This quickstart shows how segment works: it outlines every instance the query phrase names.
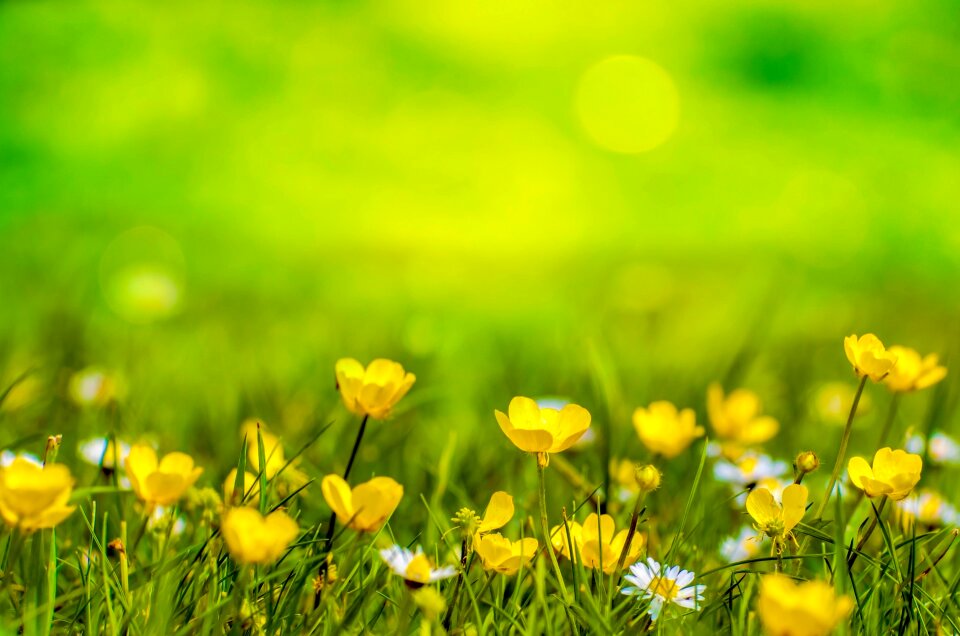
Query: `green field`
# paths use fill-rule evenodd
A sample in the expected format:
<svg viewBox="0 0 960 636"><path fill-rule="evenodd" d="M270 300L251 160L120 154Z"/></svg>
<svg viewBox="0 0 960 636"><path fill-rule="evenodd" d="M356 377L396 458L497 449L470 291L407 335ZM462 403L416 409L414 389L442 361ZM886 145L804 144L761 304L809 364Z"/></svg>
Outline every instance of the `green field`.
<svg viewBox="0 0 960 636"><path fill-rule="evenodd" d="M959 470L951 440L960 436L955 360L960 352L960 152L960 34L953 0L785 4L763 1L722 3L358 2L136 3L0 1L0 450L5 451L0 478L0 634L521 633L820 634L804 611L829 601L778 609L791 631L778 631L760 588L772 572L833 586L827 597L853 600L836 631L853 634L960 634ZM741 445L781 467L777 490L794 479L792 463L801 451L815 451L823 464L801 480L809 489L805 513L777 559L769 539L733 560L723 542L755 524L743 502L754 482L727 484L707 397L710 384L751 390L779 425L775 436ZM351 466L348 486L387 476L404 488L389 522L369 533L331 523L327 475L345 473L363 416L341 399L334 365L343 358L396 360L417 380L386 418L370 417ZM654 621L646 596L619 593L635 583L590 564L588 549L545 550L540 504L545 499L548 526L582 524L595 510L610 513L618 531L636 521L641 551L628 556L689 570L706 590L692 609L669 604ZM888 381L866 382L839 471L840 495L824 499L859 380L844 352L844 337L865 333L939 357L947 378L917 391L891 392ZM550 457L540 495L536 457L508 440L495 416L517 396L572 402L592 416L586 439ZM226 541L224 480L237 467L253 475L250 510L286 510L298 529L281 554L250 565ZM109 440L186 453L204 472L158 512L130 469L102 467L87 442ZM516 573L495 572L475 550L466 507L480 515L498 490L512 495L515 511L499 532L510 539L537 538L537 553ZM919 452L922 478L907 498L864 497L845 469L850 456L871 459L882 445ZM635 410L662 399L690 410L705 432L672 458L643 442L633 424ZM453 567L454 576L413 591L378 553L391 546L422 547L436 567ZM70 476L10 464L17 453L43 458L48 436L61 435L55 456ZM652 463L662 475L660 487L637 500L633 466ZM36 510L56 513L65 504L77 507L54 527L31 528ZM244 525L246 541L279 540L280 526L260 535ZM670 438L677 425L658 421L654 428ZM916 524L903 517L910 505L921 508ZM267 437L259 456L255 422Z"/></svg>

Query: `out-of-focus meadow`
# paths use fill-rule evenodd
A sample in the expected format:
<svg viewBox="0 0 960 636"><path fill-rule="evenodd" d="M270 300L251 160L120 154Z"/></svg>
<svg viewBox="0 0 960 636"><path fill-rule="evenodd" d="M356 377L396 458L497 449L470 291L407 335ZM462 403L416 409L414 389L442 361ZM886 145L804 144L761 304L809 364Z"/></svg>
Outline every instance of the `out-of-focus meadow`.
<svg viewBox="0 0 960 636"><path fill-rule="evenodd" d="M680 3L392 2L69 3L40 0L0 2L0 382L31 372L3 404L1 445L37 451L48 433L63 433L66 462L81 439L111 432L191 452L216 486L237 460L240 422L258 416L296 449L329 421L335 424L301 459L312 477L341 468L355 430L334 389L333 363L342 356L397 359L419 379L391 422L372 426L358 461L363 471L393 475L407 487L404 524L427 523L416 493L482 507L491 489L533 490L533 476L492 418L514 395L565 396L590 409L602 443L642 456L629 418L633 408L661 398L694 408L705 423L705 390L710 381L755 389L783 426L775 445L784 459L809 446L832 456L834 429L815 399L824 382L856 384L839 344L844 335L868 332L955 361L959 344L960 188L960 34L952 0ZM954 381L903 402L899 426L956 431ZM105 411L71 407L70 376L91 365L107 371L121 386L119 406ZM876 390L865 426L875 425L890 398ZM596 484L603 480L603 461L591 460L581 467ZM696 469L696 453L671 467L678 479ZM866 435L853 449L873 454Z"/></svg>

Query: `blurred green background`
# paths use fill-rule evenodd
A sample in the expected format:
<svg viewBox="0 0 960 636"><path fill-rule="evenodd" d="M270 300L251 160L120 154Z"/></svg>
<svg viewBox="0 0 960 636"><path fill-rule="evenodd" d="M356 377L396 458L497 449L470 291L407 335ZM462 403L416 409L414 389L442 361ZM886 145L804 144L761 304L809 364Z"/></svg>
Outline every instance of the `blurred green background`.
<svg viewBox="0 0 960 636"><path fill-rule="evenodd" d="M0 374L6 384L29 368L34 392L2 413L5 445L32 433L63 432L69 441L113 430L131 439L149 432L164 450L192 450L202 465L226 467L236 458L241 420L260 416L295 448L328 420L338 422L307 456L318 475L342 464L354 432L334 392L333 365L339 356L396 358L420 378L392 424L377 425L364 449L365 473L405 474L409 493L434 475L442 448L449 448L457 483L484 483L469 494L482 503L491 486L509 486L509 466L475 450L513 452L491 417L516 394L568 396L591 409L602 433L633 456L642 455L628 420L633 407L663 398L694 407L703 421L705 385L715 378L755 388L784 425L779 454L787 458L805 445L828 448L808 400L820 381L853 381L841 347L843 335L875 331L888 344L899 343L951 357L958 344L960 129L960 27L955 0L679 3L415 2L36 2L0 2ZM108 413L79 410L65 398L71 372L96 364L123 378L127 395ZM955 404L951 378L934 392L904 402L904 422L951 429Z"/></svg>

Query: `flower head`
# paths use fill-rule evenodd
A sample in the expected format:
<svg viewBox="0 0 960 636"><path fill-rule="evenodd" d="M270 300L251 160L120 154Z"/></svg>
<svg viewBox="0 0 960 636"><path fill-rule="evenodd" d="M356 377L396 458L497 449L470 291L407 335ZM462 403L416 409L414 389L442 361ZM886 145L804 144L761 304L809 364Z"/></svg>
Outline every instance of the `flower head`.
<svg viewBox="0 0 960 636"><path fill-rule="evenodd" d="M331 474L322 479L321 490L327 503L336 514L338 520L358 532L377 532L396 509L403 495L403 486L388 477L376 477L351 489L347 482L337 475Z"/></svg>
<svg viewBox="0 0 960 636"><path fill-rule="evenodd" d="M709 385L707 396L707 410L712 427L720 439L748 446L763 443L775 436L779 428L779 423L774 418L761 415L761 404L759 398L754 392L744 389L737 389L725 396L722 387L716 383Z"/></svg>
<svg viewBox="0 0 960 636"><path fill-rule="evenodd" d="M496 409L495 416L501 429L514 445L523 451L533 453L556 453L564 451L575 443L588 429L591 423L590 413L582 407L575 404L566 404L559 410L547 407L541 408L533 399L519 396L512 399L508 408L508 415Z"/></svg>
<svg viewBox="0 0 960 636"><path fill-rule="evenodd" d="M696 439L704 434L704 428L696 425L694 410L687 408L678 411L675 405L667 401L655 401L646 408L641 407L636 409L633 414L634 427L643 444L650 450L663 456L668 459L676 457L682 452Z"/></svg>
<svg viewBox="0 0 960 636"><path fill-rule="evenodd" d="M765 633L771 636L828 636L839 623L847 618L853 609L853 600L847 596L837 596L831 585L821 581L811 581L796 583L788 576L781 574L770 574L762 577L757 608Z"/></svg>
<svg viewBox="0 0 960 636"><path fill-rule="evenodd" d="M729 563L744 561L751 559L759 554L762 540L758 541L753 529L747 526L743 526L737 535L732 536L725 538L720 547L720 553L722 558Z"/></svg>
<svg viewBox="0 0 960 636"><path fill-rule="evenodd" d="M0 515L9 526L28 532L40 529L51 528L57 525L73 512L75 506L68 505L72 492L74 481L69 469L65 465L53 463L41 466L21 457L17 457L11 464L0 469Z"/></svg>
<svg viewBox="0 0 960 636"><path fill-rule="evenodd" d="M753 452L749 452L742 455L734 462L719 459L714 466L714 475L717 480L730 484L737 490L752 486L768 479L782 477L789 469L785 462L772 460L769 456Z"/></svg>
<svg viewBox="0 0 960 636"><path fill-rule="evenodd" d="M794 462L795 469L800 473L804 475L815 471L820 467L820 460L817 454L812 451L805 451L800 453L799 453Z"/></svg>
<svg viewBox="0 0 960 636"><path fill-rule="evenodd" d="M262 440L265 463L265 472L267 480L272 479L283 471L282 475L287 481L300 482L305 480L304 476L295 467L292 461L288 466L281 440L255 419L248 419L241 425L241 432L246 441L247 447L247 463L254 472L259 473L260 469L260 452L258 439Z"/></svg>
<svg viewBox="0 0 960 636"><path fill-rule="evenodd" d="M170 505L178 501L197 480L204 469L195 466L192 457L180 452L171 452L158 461L156 450L147 445L137 444L131 447L124 465L134 491L141 500L150 505Z"/></svg>
<svg viewBox="0 0 960 636"><path fill-rule="evenodd" d="M258 511L248 507L235 507L227 510L222 519L221 530L229 551L235 561L245 564L272 564L277 560L299 533L298 524L289 515L279 510L263 516Z"/></svg>
<svg viewBox="0 0 960 636"><path fill-rule="evenodd" d="M891 372L898 361L897 355L885 349L884 345L874 334L870 333L858 338L857 334L845 337L844 342L845 352L858 377L868 376L873 382L879 382Z"/></svg>
<svg viewBox="0 0 960 636"><path fill-rule="evenodd" d="M805 513L808 494L806 486L799 484L791 484L784 489L781 497L782 505L776 501L773 495L767 488L759 487L750 492L746 501L746 509L755 522L755 529L762 535L769 536L773 541L773 549L777 554L781 553L788 539L796 541L791 530L802 520Z"/></svg>
<svg viewBox="0 0 960 636"><path fill-rule="evenodd" d="M410 587L419 587L425 584L456 576L456 571L451 565L439 568L434 567L418 545L415 552L398 545L394 545L388 548L380 550L381 557L394 573L403 578Z"/></svg>
<svg viewBox="0 0 960 636"><path fill-rule="evenodd" d="M237 469L233 468L228 474L223 484L223 500L226 505L231 506L242 503L246 505L254 506L259 503L259 481L257 476L245 471L243 475L243 479L239 489L237 487Z"/></svg>
<svg viewBox="0 0 960 636"><path fill-rule="evenodd" d="M503 537L498 533L491 534L479 535L474 539L474 549L479 556L485 569L508 575L516 574L520 567L526 566L532 560L539 546L538 540L531 538L525 538L515 542Z"/></svg>
<svg viewBox="0 0 960 636"><path fill-rule="evenodd" d="M641 597L650 601L648 612L651 618L655 621L659 618L664 606L671 603L686 609L698 609L704 598L705 585L692 585L696 575L677 566L664 568L651 557L644 562L636 563L630 567L630 573L623 578L631 585L621 588L621 594Z"/></svg>
<svg viewBox="0 0 960 636"><path fill-rule="evenodd" d="M401 364L385 359L375 359L366 368L356 360L349 357L336 361L335 372L338 389L345 407L358 416L368 416L378 420L386 419L395 405L405 396L416 380L416 375L406 372Z"/></svg>
<svg viewBox="0 0 960 636"><path fill-rule="evenodd" d="M922 460L920 456L901 450L893 450L886 446L875 453L872 468L863 457L852 457L848 463L848 473L853 484L862 490L868 497L886 496L895 501L903 500L913 489L920 479L922 468Z"/></svg>
<svg viewBox="0 0 960 636"><path fill-rule="evenodd" d="M580 562L586 567L599 570L609 575L615 571L629 533L628 528L616 533L615 522L611 515L591 513L582 525L574 521L567 523L575 549L579 551ZM624 564L624 568L635 562L640 558L647 542L642 534L635 531ZM557 525L551 531L551 540L555 549L567 558L570 558L569 543L563 525Z"/></svg>
<svg viewBox="0 0 960 636"><path fill-rule="evenodd" d="M888 351L897 358L896 364L883 381L888 389L894 392L905 392L914 391L926 388L939 382L947 375L947 368L938 364L938 355L930 354L922 357L915 349L899 346L891 346Z"/></svg>
<svg viewBox="0 0 960 636"><path fill-rule="evenodd" d="M638 465L635 469L635 479L640 491L645 493L649 493L660 487L662 476L659 470L651 463L646 465Z"/></svg>

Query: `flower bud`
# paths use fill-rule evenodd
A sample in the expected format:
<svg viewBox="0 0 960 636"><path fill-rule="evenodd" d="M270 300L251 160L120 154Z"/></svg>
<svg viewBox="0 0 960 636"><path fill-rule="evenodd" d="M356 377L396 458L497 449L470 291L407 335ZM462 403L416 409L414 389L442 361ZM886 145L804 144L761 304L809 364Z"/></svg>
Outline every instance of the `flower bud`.
<svg viewBox="0 0 960 636"><path fill-rule="evenodd" d="M819 457L812 451L805 451L798 455L795 461L795 465L798 471L803 474L811 473L819 468L820 464Z"/></svg>
<svg viewBox="0 0 960 636"><path fill-rule="evenodd" d="M651 492L659 487L661 482L661 474L655 466L649 465L637 466L636 471L636 482L641 492L646 493Z"/></svg>

